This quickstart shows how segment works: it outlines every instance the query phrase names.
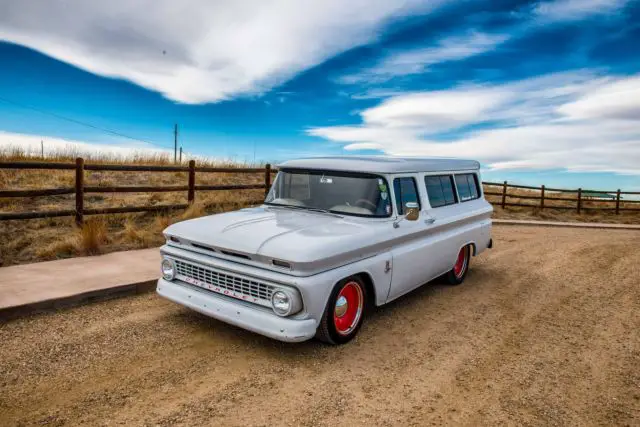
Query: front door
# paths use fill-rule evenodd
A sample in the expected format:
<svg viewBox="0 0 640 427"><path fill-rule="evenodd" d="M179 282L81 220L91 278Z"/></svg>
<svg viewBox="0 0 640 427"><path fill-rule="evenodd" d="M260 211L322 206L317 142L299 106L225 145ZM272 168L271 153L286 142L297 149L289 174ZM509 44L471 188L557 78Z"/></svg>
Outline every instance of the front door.
<svg viewBox="0 0 640 427"><path fill-rule="evenodd" d="M428 236L430 224L426 223L427 216L420 196L418 176L408 176L396 177L393 181L393 187L396 211L398 215L398 227L391 231L394 235L394 244L392 249L393 263L392 283L388 297L389 301L424 283L430 279L431 267L428 261L429 257ZM420 208L420 217L415 221L405 220L405 207L408 202L418 203Z"/></svg>

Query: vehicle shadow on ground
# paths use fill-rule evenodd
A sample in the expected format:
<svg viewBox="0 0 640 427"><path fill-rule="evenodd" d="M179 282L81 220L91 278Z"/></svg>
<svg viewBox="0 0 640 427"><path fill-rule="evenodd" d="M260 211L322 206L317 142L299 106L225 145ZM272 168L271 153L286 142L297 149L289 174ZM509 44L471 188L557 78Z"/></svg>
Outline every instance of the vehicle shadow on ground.
<svg viewBox="0 0 640 427"><path fill-rule="evenodd" d="M398 311L407 312L417 311L426 312L437 298L445 294L454 292L462 294L472 290L477 291L477 289L471 289L488 284L488 279L491 273L487 271L481 266L469 271L463 284L455 286L446 283L444 279L438 278L424 284L404 295L384 305L370 309L366 320L369 324L392 316Z"/></svg>
<svg viewBox="0 0 640 427"><path fill-rule="evenodd" d="M341 352L353 346L358 346L360 342L366 342L372 339L371 334L381 334L385 335L397 333L385 329L384 325L391 321L400 312L410 314L428 313L436 300L444 294L452 292L463 293L488 284L491 273L482 266L478 266L469 272L463 285L453 286L446 284L440 279L436 279L421 286L414 290L383 306L370 309L364 320L364 325L357 338L345 346L331 346L314 339L299 343L288 343L277 341L209 317L186 308L181 308L169 315L169 321L187 325L193 328L194 332L210 340L214 340L231 351L236 351L238 347L249 347L261 357L266 357L281 359L289 359L293 362L312 358L316 360L337 351Z"/></svg>

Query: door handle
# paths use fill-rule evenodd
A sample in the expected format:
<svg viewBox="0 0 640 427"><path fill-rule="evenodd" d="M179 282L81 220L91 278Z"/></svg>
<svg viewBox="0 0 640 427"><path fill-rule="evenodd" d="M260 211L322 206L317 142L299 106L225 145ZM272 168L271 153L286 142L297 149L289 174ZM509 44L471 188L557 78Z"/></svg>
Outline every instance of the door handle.
<svg viewBox="0 0 640 427"><path fill-rule="evenodd" d="M431 217L428 218L424 220L425 224L433 224L436 220L435 218Z"/></svg>

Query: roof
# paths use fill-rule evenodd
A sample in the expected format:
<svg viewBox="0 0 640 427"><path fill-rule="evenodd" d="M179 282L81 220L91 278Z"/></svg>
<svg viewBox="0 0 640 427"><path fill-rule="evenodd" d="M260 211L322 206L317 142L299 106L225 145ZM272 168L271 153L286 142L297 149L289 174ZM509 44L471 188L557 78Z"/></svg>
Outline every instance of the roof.
<svg viewBox="0 0 640 427"><path fill-rule="evenodd" d="M446 158L394 157L390 156L329 156L323 157L304 158L286 161L277 166L281 168L312 169L343 171L353 171L375 173L395 173L428 172L465 170L476 170L480 168L479 162L474 160L466 160Z"/></svg>

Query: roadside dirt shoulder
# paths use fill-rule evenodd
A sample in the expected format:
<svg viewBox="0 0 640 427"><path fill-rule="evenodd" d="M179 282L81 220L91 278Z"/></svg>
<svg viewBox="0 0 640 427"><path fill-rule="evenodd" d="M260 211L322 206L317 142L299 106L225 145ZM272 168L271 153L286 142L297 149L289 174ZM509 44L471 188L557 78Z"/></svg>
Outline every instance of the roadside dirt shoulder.
<svg viewBox="0 0 640 427"><path fill-rule="evenodd" d="M504 424L533 425L635 425L640 419L640 255L637 249L640 233L632 231L518 227L514 226L494 229L495 248L474 259L466 282L457 288L430 284L388 306L373 311L355 342L341 347L328 347L314 341L290 346L225 325L149 294L106 302L0 324L0 425L105 425L335 425L346 421L351 425L481 425Z"/></svg>

